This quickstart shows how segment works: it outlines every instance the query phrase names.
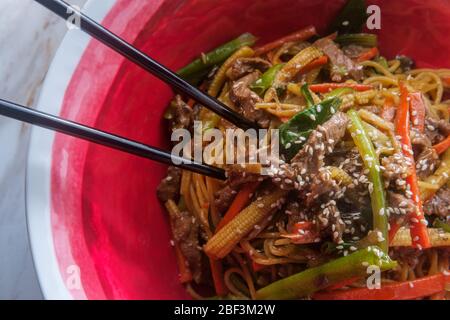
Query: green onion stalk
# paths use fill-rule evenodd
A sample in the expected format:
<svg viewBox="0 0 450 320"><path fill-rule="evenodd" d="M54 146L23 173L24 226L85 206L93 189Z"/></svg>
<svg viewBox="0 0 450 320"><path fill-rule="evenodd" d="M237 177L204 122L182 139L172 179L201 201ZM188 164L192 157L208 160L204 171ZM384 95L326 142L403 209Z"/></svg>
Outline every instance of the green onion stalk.
<svg viewBox="0 0 450 320"><path fill-rule="evenodd" d="M365 166L369 171L369 180L372 184L373 188L370 193L373 219L373 229L380 235L378 238L380 247L384 252L388 252L388 220L386 206L386 196L384 188L384 182L380 170L379 160L372 142L357 112L352 109L347 113L351 121L349 130L362 158Z"/></svg>

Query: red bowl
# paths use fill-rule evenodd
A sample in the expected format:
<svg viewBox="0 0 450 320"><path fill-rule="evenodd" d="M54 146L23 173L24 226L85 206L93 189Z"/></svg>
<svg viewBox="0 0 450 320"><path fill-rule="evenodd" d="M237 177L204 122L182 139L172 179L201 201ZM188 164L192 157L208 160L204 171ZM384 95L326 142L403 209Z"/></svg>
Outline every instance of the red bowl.
<svg viewBox="0 0 450 320"><path fill-rule="evenodd" d="M166 214L156 198L155 190L165 171L165 166L62 135L58 134L49 139L52 146L51 161L41 167L33 166L35 154L31 159L29 200L31 237L38 272L47 297L57 298L64 294L47 282L60 281L73 298L104 299L170 299L189 298L178 280L176 262L171 246ZM322 32L345 1L297 0L203 0L137 1L117 0L109 10L101 23L174 71L200 54L246 31L256 34L263 43L311 24ZM169 136L162 120L163 111L173 94L168 86L96 41L90 41L70 77L67 86L55 89L58 67L53 68L53 80L46 84L43 96L48 98L54 90L65 90L64 98L57 102L53 101L51 108L63 117L152 145L168 148ZM419 66L450 67L449 47L446 37L450 32L450 3L446 0L423 1L419 0L385 1L368 1L381 7L381 30L374 30L379 36L382 54L388 57L403 54L413 57ZM45 180L43 189L50 188L39 200L47 203L39 213L33 212L37 195L41 193L36 176L48 174L51 180ZM60 274L59 279L45 277L49 256L55 257ZM40 130L33 130L32 150L43 152ZM53 246L42 246L42 231L48 221ZM43 98L40 104L45 106L48 99ZM35 223L43 215L44 222ZM41 172L34 174L38 167Z"/></svg>

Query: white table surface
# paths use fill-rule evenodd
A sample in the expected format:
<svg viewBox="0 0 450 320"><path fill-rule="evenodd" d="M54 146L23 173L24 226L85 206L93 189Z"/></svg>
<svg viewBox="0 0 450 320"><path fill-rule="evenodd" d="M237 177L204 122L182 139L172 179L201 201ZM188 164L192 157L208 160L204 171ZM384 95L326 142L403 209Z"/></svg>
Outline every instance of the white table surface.
<svg viewBox="0 0 450 320"><path fill-rule="evenodd" d="M42 296L34 268L30 250L26 224L25 187L26 162L30 128L26 125L15 121L0 117L0 299L41 299ZM40 88L55 52L67 29L65 22L31 0L0 0L0 98L11 100L21 104L31 106L35 104L39 96ZM80 5L86 0L73 0L68 3Z"/></svg>

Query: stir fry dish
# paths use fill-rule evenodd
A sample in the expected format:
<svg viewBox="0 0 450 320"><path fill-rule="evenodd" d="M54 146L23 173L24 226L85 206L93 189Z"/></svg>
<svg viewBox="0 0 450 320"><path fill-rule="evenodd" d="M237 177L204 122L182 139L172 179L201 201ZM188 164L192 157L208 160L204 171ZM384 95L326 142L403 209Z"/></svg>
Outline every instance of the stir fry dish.
<svg viewBox="0 0 450 320"><path fill-rule="evenodd" d="M312 25L269 43L258 45L256 37L246 33L210 52L204 54L177 73L262 128L279 131L280 158L278 167L263 175L258 164L236 165L212 164L227 170L227 181L221 181L171 166L157 190L158 197L167 210L181 282L194 299L449 299L450 276L449 267L450 241L450 99L450 69L417 69L412 58L405 56L385 57L379 49L377 35L355 31L354 21L347 21L352 28L338 28L342 14L329 34L320 36ZM194 120L203 122L202 131L214 128L223 131L234 126L193 101L177 95L164 113L171 130L183 128L192 132Z"/></svg>

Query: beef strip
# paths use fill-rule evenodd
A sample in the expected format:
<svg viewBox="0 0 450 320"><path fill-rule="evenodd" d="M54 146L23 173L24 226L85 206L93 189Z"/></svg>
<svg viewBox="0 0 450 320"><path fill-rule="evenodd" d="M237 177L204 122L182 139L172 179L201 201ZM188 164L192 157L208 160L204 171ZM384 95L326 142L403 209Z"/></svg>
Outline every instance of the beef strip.
<svg viewBox="0 0 450 320"><path fill-rule="evenodd" d="M395 188L402 190L406 187L406 184L403 184L403 182L410 173L411 161L402 153L398 152L388 157L384 157L381 161L384 168L382 171L386 186L390 185Z"/></svg>
<svg viewBox="0 0 450 320"><path fill-rule="evenodd" d="M181 169L173 166L170 166L167 171L167 175L160 183L157 189L157 196L161 202L165 202L170 199L175 200L178 198L182 171Z"/></svg>
<svg viewBox="0 0 450 320"><path fill-rule="evenodd" d="M305 189L311 185L312 179L311 177L315 176L320 180L316 180L316 183L321 183L322 178L326 178L326 175L317 175L320 169L324 167L324 160L326 155L332 152L336 144L341 140L345 133L348 122L347 116L343 112L338 112L330 119L311 133L305 145L292 159L290 164L281 164L279 169L274 171L273 176L273 182L281 188L286 190L299 189ZM313 195L314 198L318 197Z"/></svg>
<svg viewBox="0 0 450 320"><path fill-rule="evenodd" d="M450 135L450 123L447 121L443 119L437 120L433 118L429 117L428 116L425 120L425 132L427 136L433 145L434 145L440 142L446 138Z"/></svg>
<svg viewBox="0 0 450 320"><path fill-rule="evenodd" d="M418 131L419 130L412 129L410 132L411 139L416 165L416 169L418 176L422 179L428 176L433 173L436 168L438 167L440 162L439 157L435 150L432 147L432 143L427 135Z"/></svg>
<svg viewBox="0 0 450 320"><path fill-rule="evenodd" d="M316 217L317 222L321 231L321 236L322 238L330 236L332 240L336 243L340 243L344 240L342 239L345 229L345 225L341 217L341 214L334 201L330 201L329 203L325 204Z"/></svg>
<svg viewBox="0 0 450 320"><path fill-rule="evenodd" d="M285 212L288 216L287 230L289 234L293 232L293 226L297 223L306 220L306 216L301 207L300 206L299 202L295 201L289 201L286 206Z"/></svg>
<svg viewBox="0 0 450 320"><path fill-rule="evenodd" d="M437 153L434 148L430 147L425 149L425 150L421 152L416 161L416 170L417 174L420 179L423 179L434 173L435 169L437 169L440 163L439 155Z"/></svg>
<svg viewBox="0 0 450 320"><path fill-rule="evenodd" d="M175 216L171 216L171 223L174 240L179 246L180 249L184 256L193 275L194 280L198 283L200 281L202 266L201 259L202 259L198 240L199 228L197 221L188 211L179 211Z"/></svg>
<svg viewBox="0 0 450 320"><path fill-rule="evenodd" d="M241 170L237 170L237 166L230 166L227 170L227 180L223 188L219 190L214 194L215 198L214 202L217 209L219 213L223 214L228 209L235 197L240 187L244 184L249 182L253 182L264 179L258 174L251 173Z"/></svg>
<svg viewBox="0 0 450 320"><path fill-rule="evenodd" d="M412 58L402 55L397 55L395 59L400 61L400 68L401 68L403 72L407 72L414 68L415 66L415 62Z"/></svg>
<svg viewBox="0 0 450 320"><path fill-rule="evenodd" d="M443 217L448 217L450 210L450 188L446 186L438 191L430 200L426 202L424 206L424 210L427 215L437 215Z"/></svg>
<svg viewBox="0 0 450 320"><path fill-rule="evenodd" d="M233 200L237 193L236 189L227 184L223 188L219 190L214 194L215 198L214 203L219 213L223 214L224 213L225 213L230 206Z"/></svg>
<svg viewBox="0 0 450 320"><path fill-rule="evenodd" d="M176 95L174 99L171 103L169 111L170 113L169 118L170 116L170 127L172 131L178 129L189 129L193 121L193 111L182 99L180 95Z"/></svg>
<svg viewBox="0 0 450 320"><path fill-rule="evenodd" d="M320 228L322 236L329 235L336 242L340 244L345 227L340 216L340 213L333 198L337 197L338 192L343 193L340 186L331 177L329 171L325 166L324 160L326 155L332 152L337 143L341 140L345 133L349 119L344 113L338 112L330 119L311 133L305 145L291 161L290 165L282 165L273 180L275 184L279 185L282 189L286 189L290 190L295 189L299 190L301 198L306 197L306 208L310 208L314 207L315 216L313 217L317 222ZM320 207L315 204L326 203Z"/></svg>
<svg viewBox="0 0 450 320"><path fill-rule="evenodd" d="M235 80L239 79L257 70L264 72L270 68L271 64L266 60L259 58L239 58L235 60L235 61L227 71L227 75L230 79Z"/></svg>
<svg viewBox="0 0 450 320"><path fill-rule="evenodd" d="M337 45L334 41L328 38L323 38L316 41L313 45L320 49L329 57L331 64L331 79L336 82L342 82L350 77L358 81L362 79L364 75L363 72L363 68L357 64L352 60L344 54L344 53Z"/></svg>
<svg viewBox="0 0 450 320"><path fill-rule="evenodd" d="M418 155L428 148L431 148L432 144L431 140L429 138L426 134L419 132L418 130L412 129L410 132L412 146L415 155Z"/></svg>
<svg viewBox="0 0 450 320"><path fill-rule="evenodd" d="M290 162L294 165L306 169L308 173L314 173L318 172L319 168L323 167L325 156L330 153L331 153L335 146L342 138L345 134L348 122L348 118L343 112L338 112L332 116L330 120L321 125L311 133L305 145Z"/></svg>
<svg viewBox="0 0 450 320"><path fill-rule="evenodd" d="M416 208L415 204L414 203L411 199L409 199L402 194L390 191L388 193L389 203L389 207L393 209L395 214L400 215L410 214L415 212Z"/></svg>
<svg viewBox="0 0 450 320"><path fill-rule="evenodd" d="M369 48L353 44L349 44L351 45L344 46L342 49L345 55L353 60L356 60L361 54L370 50Z"/></svg>
<svg viewBox="0 0 450 320"><path fill-rule="evenodd" d="M254 92L248 86L258 79L261 74L259 71L255 71L238 80L232 85L229 95L230 100L234 103L237 108L238 112L248 119L257 123L263 128L268 128L271 118L269 114L262 110L255 109L255 104L262 102L262 99Z"/></svg>

